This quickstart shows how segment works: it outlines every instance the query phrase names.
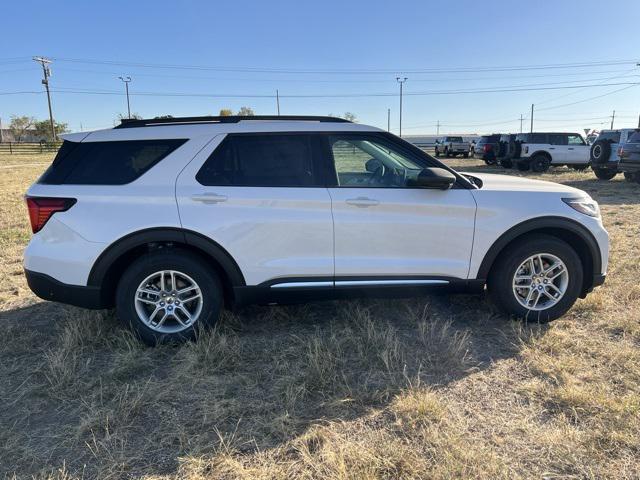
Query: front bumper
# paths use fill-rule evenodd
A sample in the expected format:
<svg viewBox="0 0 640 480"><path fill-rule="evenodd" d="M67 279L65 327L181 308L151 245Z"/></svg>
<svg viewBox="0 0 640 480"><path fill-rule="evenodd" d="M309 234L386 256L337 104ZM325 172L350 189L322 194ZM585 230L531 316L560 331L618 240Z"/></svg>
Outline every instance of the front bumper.
<svg viewBox="0 0 640 480"><path fill-rule="evenodd" d="M72 305L90 309L100 309L108 307L102 304L101 297L101 292L100 287L72 285L63 283L43 273L35 272L25 269L25 274L28 285L34 294L43 299Z"/></svg>

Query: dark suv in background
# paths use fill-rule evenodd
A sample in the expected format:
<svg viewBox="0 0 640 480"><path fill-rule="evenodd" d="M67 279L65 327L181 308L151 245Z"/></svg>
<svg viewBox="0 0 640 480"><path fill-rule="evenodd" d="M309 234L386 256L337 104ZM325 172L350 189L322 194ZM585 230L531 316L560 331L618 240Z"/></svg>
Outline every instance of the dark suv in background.
<svg viewBox="0 0 640 480"><path fill-rule="evenodd" d="M517 151L516 134L502 134L499 140L497 156L497 162L505 168L511 168L513 165L513 159L518 157L520 152Z"/></svg>
<svg viewBox="0 0 640 480"><path fill-rule="evenodd" d="M500 139L500 134L493 134L489 135L483 135L478 140L475 147L475 156L479 156L483 160L489 165L495 164L496 162Z"/></svg>
<svg viewBox="0 0 640 480"><path fill-rule="evenodd" d="M634 181L640 183L640 131L636 131L629 138L626 144L620 146L617 152L619 159L618 169L622 171L626 179L630 181Z"/></svg>

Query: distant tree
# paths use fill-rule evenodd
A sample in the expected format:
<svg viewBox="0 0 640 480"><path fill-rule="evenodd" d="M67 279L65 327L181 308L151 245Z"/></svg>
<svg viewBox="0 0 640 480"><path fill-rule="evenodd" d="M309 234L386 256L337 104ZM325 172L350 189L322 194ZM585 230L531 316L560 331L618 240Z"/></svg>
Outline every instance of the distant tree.
<svg viewBox="0 0 640 480"><path fill-rule="evenodd" d="M32 117L26 116L17 116L13 115L9 124L9 128L16 142L20 142L24 136L27 130L33 126L36 120Z"/></svg>
<svg viewBox="0 0 640 480"><path fill-rule="evenodd" d="M237 114L239 116L254 116L255 114L252 108L244 106L242 107L241 107Z"/></svg>
<svg viewBox="0 0 640 480"><path fill-rule="evenodd" d="M117 117L117 121L127 120L129 118L127 114L122 113L118 113ZM132 113L131 115L131 119L135 119L140 120L144 118L140 115L141 114L136 113Z"/></svg>
<svg viewBox="0 0 640 480"><path fill-rule="evenodd" d="M51 138L51 133L50 120L44 120L40 121L36 121L33 125L35 129L35 135L44 139L45 141L50 142L55 140ZM64 133L68 131L68 127L67 123L57 122L54 121L54 125L56 136L60 134Z"/></svg>
<svg viewBox="0 0 640 480"><path fill-rule="evenodd" d="M233 114L232 110L227 108L226 108L219 110L219 116L232 116Z"/></svg>
<svg viewBox="0 0 640 480"><path fill-rule="evenodd" d="M155 116L154 119L168 119L175 118L171 115L163 115L159 116Z"/></svg>
<svg viewBox="0 0 640 480"><path fill-rule="evenodd" d="M348 121L356 123L357 121L357 116L354 114L350 112L346 112L342 115L334 115L333 113L329 113L328 116L330 117L339 118L343 118Z"/></svg>
<svg viewBox="0 0 640 480"><path fill-rule="evenodd" d="M343 116L343 118L351 122L357 122L357 116L354 114L350 112L345 112Z"/></svg>

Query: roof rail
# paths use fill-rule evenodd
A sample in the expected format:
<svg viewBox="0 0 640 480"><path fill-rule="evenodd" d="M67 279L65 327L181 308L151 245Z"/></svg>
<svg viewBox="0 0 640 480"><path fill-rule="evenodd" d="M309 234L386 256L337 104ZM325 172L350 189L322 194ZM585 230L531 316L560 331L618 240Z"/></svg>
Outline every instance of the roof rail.
<svg viewBox="0 0 640 480"><path fill-rule="evenodd" d="M284 115L279 116L275 115L257 115L255 116L210 116L188 117L157 118L151 119L122 119L121 124L115 127L115 129L124 128L132 128L150 126L173 125L183 124L187 125L213 123L237 123L241 121L314 121L321 122L352 123L345 119L327 116L306 116Z"/></svg>

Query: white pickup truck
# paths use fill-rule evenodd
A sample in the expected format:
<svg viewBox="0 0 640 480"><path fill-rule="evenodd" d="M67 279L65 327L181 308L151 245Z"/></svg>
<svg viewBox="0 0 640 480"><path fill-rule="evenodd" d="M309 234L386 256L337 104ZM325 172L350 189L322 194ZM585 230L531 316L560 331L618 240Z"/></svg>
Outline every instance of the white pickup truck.
<svg viewBox="0 0 640 480"><path fill-rule="evenodd" d="M439 157L442 153L447 157L461 155L465 158L468 158L470 150L470 142L465 142L461 136L444 136L436 139L435 146L435 155Z"/></svg>

